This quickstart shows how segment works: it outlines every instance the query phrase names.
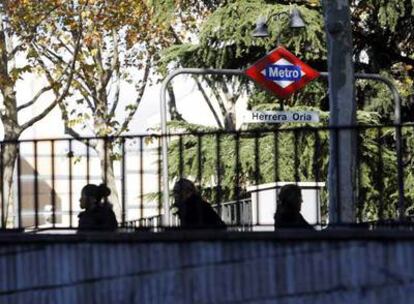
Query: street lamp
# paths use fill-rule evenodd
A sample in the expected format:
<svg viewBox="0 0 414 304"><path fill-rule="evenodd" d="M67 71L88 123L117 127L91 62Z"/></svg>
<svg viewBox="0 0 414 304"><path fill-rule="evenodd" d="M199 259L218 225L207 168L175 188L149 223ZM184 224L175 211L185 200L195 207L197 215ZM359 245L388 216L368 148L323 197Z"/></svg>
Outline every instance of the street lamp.
<svg viewBox="0 0 414 304"><path fill-rule="evenodd" d="M266 19L262 16L259 17L256 23L256 27L252 33L253 38L254 37L268 37L269 35L268 30L268 26L267 24L271 17L279 18L281 15L285 15L289 17L290 21L290 28L301 28L305 27L305 23L301 17L300 13L298 9L294 7L291 12L290 14L286 12L283 12L275 13L271 15Z"/></svg>

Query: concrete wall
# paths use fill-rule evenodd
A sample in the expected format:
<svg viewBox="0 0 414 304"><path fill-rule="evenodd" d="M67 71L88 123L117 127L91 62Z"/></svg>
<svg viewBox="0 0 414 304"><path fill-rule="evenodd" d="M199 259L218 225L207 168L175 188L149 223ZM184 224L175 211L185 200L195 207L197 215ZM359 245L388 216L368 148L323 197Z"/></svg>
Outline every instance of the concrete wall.
<svg viewBox="0 0 414 304"><path fill-rule="evenodd" d="M414 294L414 237L408 233L388 233L346 232L321 232L301 234L297 232L275 233L165 233L153 234L149 233L101 235L0 235L0 303L101 303L316 303L376 303L412 303Z"/></svg>

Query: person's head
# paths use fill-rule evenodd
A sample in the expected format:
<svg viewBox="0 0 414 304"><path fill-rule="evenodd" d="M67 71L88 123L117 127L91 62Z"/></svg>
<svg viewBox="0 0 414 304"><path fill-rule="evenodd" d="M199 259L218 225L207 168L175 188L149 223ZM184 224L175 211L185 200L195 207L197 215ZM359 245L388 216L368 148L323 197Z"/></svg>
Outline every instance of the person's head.
<svg viewBox="0 0 414 304"><path fill-rule="evenodd" d="M278 206L282 207L284 210L292 212L300 212L301 208L302 200L301 190L300 187L294 184L288 184L281 187L278 198L279 198L278 202Z"/></svg>
<svg viewBox="0 0 414 304"><path fill-rule="evenodd" d="M83 209L88 209L92 208L100 203L103 198L109 196L111 192L110 190L106 185L102 184L98 186L99 185L91 184L87 184L87 185L83 187L82 192L81 190L80 207Z"/></svg>
<svg viewBox="0 0 414 304"><path fill-rule="evenodd" d="M194 183L189 180L184 178L180 178L175 184L173 188L173 194L175 202L179 202L184 201L192 195L197 193L197 190L194 184Z"/></svg>

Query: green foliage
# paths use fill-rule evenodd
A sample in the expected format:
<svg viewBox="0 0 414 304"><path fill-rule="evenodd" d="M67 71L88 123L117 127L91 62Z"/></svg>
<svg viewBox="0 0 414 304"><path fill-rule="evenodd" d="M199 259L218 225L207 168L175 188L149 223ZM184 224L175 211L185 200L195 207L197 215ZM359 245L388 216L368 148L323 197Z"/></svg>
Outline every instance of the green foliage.
<svg viewBox="0 0 414 304"><path fill-rule="evenodd" d="M211 135L204 137L201 142L197 136L185 136L179 141L175 139L170 146L171 160L170 169L172 176L186 175L195 179L200 177L200 182L207 190L206 195L213 201L219 175L225 200L235 199L236 190L244 196L246 187L253 184L270 182L277 180L326 181L328 166L328 143L329 133L326 129L305 131L300 125L277 125L248 126L249 133L240 133L239 150L240 167L236 172L236 134ZM326 71L326 50L322 8L316 1L302 1L296 2L303 18L307 25L306 30L293 31L289 29L285 14L269 22L270 38L258 39L250 36L259 13L267 16L289 10L288 1L281 1L276 4L272 1L253 0L228 1L213 12L200 29L197 42L173 46L164 52L163 66L173 66L243 69L277 46L278 41L303 60L320 71ZM414 42L406 32L414 32L413 5L411 0L398 1L374 0L361 1L353 0L351 5L356 72L380 73L393 81L402 96L403 118L412 122L413 110ZM358 213L360 220L374 220L380 217L395 218L398 203L395 134L395 128L379 129L371 126L393 123L394 117L394 102L389 89L383 84L369 80L357 80L358 123L362 128L358 136L358 196L359 200ZM243 88L249 97L248 108L259 110L277 110L292 107L296 109L320 110L322 120L318 127L327 126L329 106L327 95L327 82L316 81L282 101L248 82ZM413 168L414 137L412 127L404 127L403 131L404 145L404 165L408 168ZM409 212L413 212L414 194L414 177L411 169L405 169L404 174L406 200ZM197 131L197 126L192 125L188 130L182 122L178 130ZM254 135L258 128L265 129L256 141ZM202 151L201 168L197 152ZM275 152L275 142L280 147L276 156ZM324 211L326 212L326 193L324 193ZM216 157L219 141L220 159ZM239 182L243 189L235 189ZM257 150L260 157L254 157ZM295 133L292 128L300 128ZM216 83L223 80L214 79Z"/></svg>
<svg viewBox="0 0 414 304"><path fill-rule="evenodd" d="M290 29L287 15L291 11L291 6L276 4L270 4L265 0L242 1L231 1L215 10L202 24L196 43L186 43L173 46L164 51L161 63L165 72L169 68L186 67L244 69L252 64L266 53L281 44L310 64L320 67L326 59L325 37L321 14L317 9L310 8L304 5L298 7L303 18L307 24L306 29ZM266 99L266 102L278 102L275 97L267 95L259 96L261 91L252 82L248 82L246 78L230 77L216 77L210 76L208 84L209 88L217 95L226 95L224 108L231 108L240 94L249 94L249 107L253 107ZM287 105L300 105L319 106L326 101L326 90L321 83L315 83L289 98ZM275 14L275 18L269 18L270 37L265 39L254 38L252 34L256 21L261 15L268 17ZM228 87L229 95L222 87Z"/></svg>
<svg viewBox="0 0 414 304"><path fill-rule="evenodd" d="M410 0L379 0L369 0L365 1L351 0L352 10L352 19L355 61L356 70L360 72L379 73L386 75L390 78L395 79L397 87L403 98L403 113L408 112L413 113L413 104L411 100L413 93L412 86L414 75L414 41L408 33L414 32L414 2ZM407 115L402 118L408 121L412 121L414 115ZM370 94L366 96L370 99Z"/></svg>
<svg viewBox="0 0 414 304"><path fill-rule="evenodd" d="M274 13L289 12L289 7L282 5L270 5L261 0L250 1L242 0L233 2L217 9L204 23L200 32L198 44L175 46L165 51L164 63L175 62L187 67L242 68L253 62L264 54L277 46L277 37L280 37L280 42L285 45L296 54L302 54L302 59L309 60L317 58L326 59L326 50L324 46L324 34L322 20L317 11L303 7L299 8L303 17L309 25L305 31L289 29L285 14L275 20L272 18L269 23L270 38L264 39L253 38L251 34L260 13L269 16Z"/></svg>
<svg viewBox="0 0 414 304"><path fill-rule="evenodd" d="M197 136L197 125L191 125L189 129L194 135L186 135L172 138L169 148L169 169L171 178L186 176L198 181L205 191L204 195L211 201L215 201L216 189L219 179L222 191L221 199L225 201L235 200L238 192L241 197L246 195L246 188L252 185L280 181L319 181L326 182L328 171L328 160L329 130L325 128L328 118L328 112L321 112L321 123L311 126L304 124L284 124L270 129L250 130L237 133L209 133L203 136ZM359 221L376 220L381 216L385 218L395 218L398 200L396 155L394 143L395 132L394 128L379 128L371 126L380 124L381 116L374 112L359 111L357 116L361 128L358 134L359 149L358 182L358 196L359 202L358 206ZM414 177L411 171L407 171L405 175L407 198L411 205L414 195L412 184ZM323 215L327 216L327 196L325 191L323 198ZM312 107L301 107L296 110L312 110ZM185 124L180 122L179 131L183 130ZM202 127L198 131L209 131ZM410 142L412 149L414 149L414 142Z"/></svg>
<svg viewBox="0 0 414 304"><path fill-rule="evenodd" d="M413 216L414 212L414 170L411 169L414 168L414 127L412 124L402 128L402 136L404 140L405 157L403 158L404 164L404 185L406 206L408 206L407 213Z"/></svg>
<svg viewBox="0 0 414 304"><path fill-rule="evenodd" d="M406 9L404 5L401 5L401 1L395 0L383 0L379 6L379 10L378 19L380 24L384 27L388 27L391 31L395 32L398 22L399 18L405 15L405 9Z"/></svg>
<svg viewBox="0 0 414 304"><path fill-rule="evenodd" d="M370 80L361 80L357 82L357 86L356 101L359 109L363 109L367 111L376 112L381 118L381 122L386 123L392 123L394 118L394 101L391 93L388 87L387 87L382 83ZM382 75L386 77L386 75Z"/></svg>
<svg viewBox="0 0 414 304"><path fill-rule="evenodd" d="M327 109L327 84L321 81L313 81L302 89L285 99L281 99L272 94L267 91L265 91L256 86L252 86L249 91L248 108L264 109L264 107L268 107L268 110L279 110L283 106L308 106L316 108L318 111Z"/></svg>

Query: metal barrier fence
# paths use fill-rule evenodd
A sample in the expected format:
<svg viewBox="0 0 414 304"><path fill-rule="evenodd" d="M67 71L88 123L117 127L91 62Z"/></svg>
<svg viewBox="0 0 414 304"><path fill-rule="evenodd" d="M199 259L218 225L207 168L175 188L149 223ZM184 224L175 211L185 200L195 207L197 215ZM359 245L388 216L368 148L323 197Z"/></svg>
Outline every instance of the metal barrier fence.
<svg viewBox="0 0 414 304"><path fill-rule="evenodd" d="M178 177L185 177L194 181L205 199L210 202L228 225L243 230L273 230L273 214L275 210L278 190L286 183L296 183L301 187L304 200L303 211L305 218L312 224L320 227L327 224L327 194L329 133L347 130L357 135L356 193L357 203L355 207L357 223L391 220L397 220L399 216L399 188L405 189L404 195L403 218L410 215L414 197L413 186L414 125L357 126L344 128L317 127L305 127L251 130L230 132L191 132L165 135L168 139L170 188ZM105 183L113 190L110 199L121 227L129 228L160 227L160 218L162 214L161 143L162 135L153 134L110 138L54 139L22 140L18 142L0 142L0 176L1 228L16 228L28 230L53 229L76 229L80 210L78 201L82 187L89 183ZM404 163L399 165L395 141L396 129L402 132L403 145L400 151ZM18 155L13 167L13 150ZM403 186L399 181L398 175L403 175ZM179 221L175 219L172 226L179 226ZM11 176L13 180L12 187L8 187Z"/></svg>

